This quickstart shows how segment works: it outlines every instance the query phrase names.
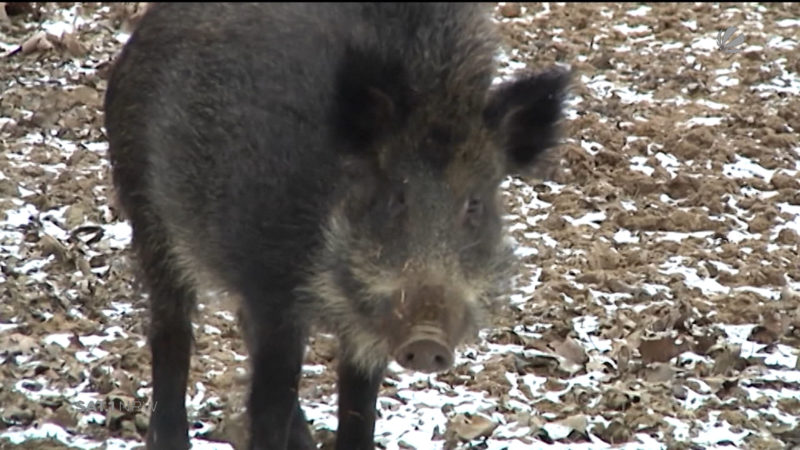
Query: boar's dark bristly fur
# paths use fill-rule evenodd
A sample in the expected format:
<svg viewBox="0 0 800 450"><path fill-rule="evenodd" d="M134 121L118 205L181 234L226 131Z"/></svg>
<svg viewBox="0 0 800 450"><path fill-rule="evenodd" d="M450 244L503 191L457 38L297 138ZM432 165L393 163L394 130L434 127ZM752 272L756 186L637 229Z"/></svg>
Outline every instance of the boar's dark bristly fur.
<svg viewBox="0 0 800 450"><path fill-rule="evenodd" d="M393 359L408 369L433 372L451 367L455 347L476 335L513 274L513 251L504 238L499 185L507 175L527 174L555 144L568 75L559 70L522 75L493 87L498 39L486 5L472 4L158 4L149 9L123 50L110 76L105 108L113 176L120 203L133 227L133 245L150 299L153 404L147 440L148 449L188 448L185 397L192 338L190 315L199 290L210 284L240 297L243 332L250 354L252 381L249 400L250 448L315 449L296 392L307 335L315 324L334 332L340 339L338 449L372 449L377 394L387 363Z"/></svg>

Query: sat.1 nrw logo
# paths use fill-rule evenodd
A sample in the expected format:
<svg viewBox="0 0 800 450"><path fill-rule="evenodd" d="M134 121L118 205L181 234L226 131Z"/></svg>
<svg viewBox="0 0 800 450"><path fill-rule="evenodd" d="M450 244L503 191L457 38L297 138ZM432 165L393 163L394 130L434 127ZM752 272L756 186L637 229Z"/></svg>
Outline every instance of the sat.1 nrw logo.
<svg viewBox="0 0 800 450"><path fill-rule="evenodd" d="M733 34L737 31L737 27L733 26L719 32L717 38L717 43L720 50L726 53L736 53L740 50L736 48L744 42L744 35L741 34L732 39Z"/></svg>

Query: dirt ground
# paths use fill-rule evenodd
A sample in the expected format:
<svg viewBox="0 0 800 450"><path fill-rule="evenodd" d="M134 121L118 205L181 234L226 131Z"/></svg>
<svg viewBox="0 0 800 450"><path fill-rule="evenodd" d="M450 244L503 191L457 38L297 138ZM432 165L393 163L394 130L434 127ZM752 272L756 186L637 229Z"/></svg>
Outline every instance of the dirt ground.
<svg viewBox="0 0 800 450"><path fill-rule="evenodd" d="M556 63L570 66L576 75L564 129L561 170L549 181L510 179L503 185L509 207L509 228L525 264L507 308L477 342L461 349L454 369L439 375L410 374L393 365L381 391L376 441L384 449L663 448L800 448L800 138L800 4L550 4L499 4L494 14L508 42L500 59L504 75L518 68L538 69ZM0 276L0 448L136 448L146 431L150 385L144 296L137 290L128 244L130 231L112 202L101 107L108 68L142 10L140 3L47 3L30 10L9 4L0 16ZM199 308L188 407L195 448L225 448L243 437L242 403L247 380L246 357L232 313L213 301ZM300 394L319 443L328 449L335 429L335 339L316 334L310 346ZM725 51L716 41L731 26L745 40Z"/></svg>

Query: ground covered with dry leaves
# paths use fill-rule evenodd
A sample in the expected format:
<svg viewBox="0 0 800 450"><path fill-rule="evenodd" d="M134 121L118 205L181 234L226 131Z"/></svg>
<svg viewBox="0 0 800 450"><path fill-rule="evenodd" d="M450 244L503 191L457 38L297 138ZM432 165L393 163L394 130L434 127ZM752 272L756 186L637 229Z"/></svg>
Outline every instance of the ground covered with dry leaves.
<svg viewBox="0 0 800 450"><path fill-rule="evenodd" d="M495 15L508 39L501 60L503 71L561 63L576 71L563 145L563 169L548 182L514 179L504 183L511 231L525 264L507 309L477 342L461 349L454 370L436 376L407 373L394 366L381 390L376 438L382 449L664 448L724 448L782 449L800 446L800 181L800 47L800 4L729 5L695 4L525 4L499 6ZM128 245L130 230L112 203L101 107L107 70L140 11L137 5L51 3L29 12L7 4L8 17L0 14L0 307L0 448L131 448L139 445L146 428L150 387L144 298L136 288ZM246 357L232 313L213 303L200 308L188 399L195 448L227 448L241 438ZM318 442L329 445L336 425L335 340L318 334L310 344L301 395ZM731 54L718 49L717 34L733 25L746 39Z"/></svg>

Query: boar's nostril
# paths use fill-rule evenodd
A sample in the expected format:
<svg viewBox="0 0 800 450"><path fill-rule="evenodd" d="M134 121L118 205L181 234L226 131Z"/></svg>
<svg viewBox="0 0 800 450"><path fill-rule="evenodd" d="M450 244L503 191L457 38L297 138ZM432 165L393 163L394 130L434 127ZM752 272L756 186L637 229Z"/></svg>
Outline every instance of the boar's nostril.
<svg viewBox="0 0 800 450"><path fill-rule="evenodd" d="M396 359L399 364L407 369L429 373L447 370L451 366L453 362L452 350L444 343L437 339L426 337L424 338L412 339L408 341L397 350L396 355Z"/></svg>

